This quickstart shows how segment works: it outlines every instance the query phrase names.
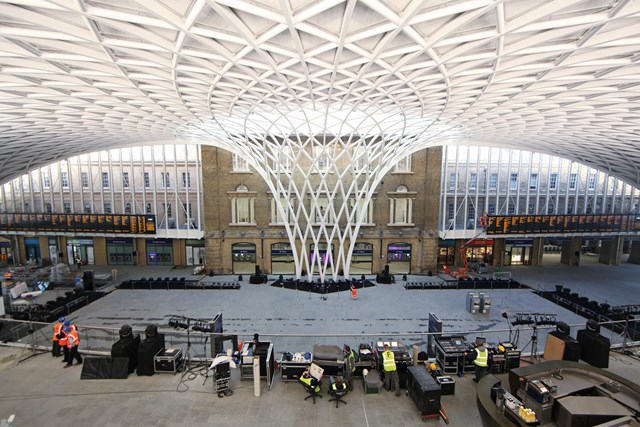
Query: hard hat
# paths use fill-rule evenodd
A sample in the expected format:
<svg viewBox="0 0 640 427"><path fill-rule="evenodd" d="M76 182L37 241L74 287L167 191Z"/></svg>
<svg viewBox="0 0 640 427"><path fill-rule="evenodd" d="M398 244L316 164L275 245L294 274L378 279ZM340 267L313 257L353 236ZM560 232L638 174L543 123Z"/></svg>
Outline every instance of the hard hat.
<svg viewBox="0 0 640 427"><path fill-rule="evenodd" d="M430 363L429 366L429 370L436 370L437 368L437 367L436 363Z"/></svg>
<svg viewBox="0 0 640 427"><path fill-rule="evenodd" d="M59 318L58 321L59 322L64 322L65 320L65 316L64 318L63 316Z"/></svg>
<svg viewBox="0 0 640 427"><path fill-rule="evenodd" d="M70 332L71 329L68 327L66 327L62 330L64 330L64 332Z"/></svg>
<svg viewBox="0 0 640 427"><path fill-rule="evenodd" d="M68 326L70 325L70 321L68 320L64 320L64 326Z"/></svg>

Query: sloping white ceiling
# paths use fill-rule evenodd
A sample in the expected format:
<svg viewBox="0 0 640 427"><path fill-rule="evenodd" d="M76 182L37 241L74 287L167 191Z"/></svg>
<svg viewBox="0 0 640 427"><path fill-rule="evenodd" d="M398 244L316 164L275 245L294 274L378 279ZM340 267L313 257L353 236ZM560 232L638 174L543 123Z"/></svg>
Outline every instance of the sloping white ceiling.
<svg viewBox="0 0 640 427"><path fill-rule="evenodd" d="M249 120L251 112L321 110L326 105L399 114L438 132L425 132L420 144L461 143L506 146L567 157L597 167L633 184L640 185L640 0L468 0L464 1L412 0L16 0L0 2L0 182L57 159L123 145L185 140L192 125L199 130L221 117L231 116Z"/></svg>

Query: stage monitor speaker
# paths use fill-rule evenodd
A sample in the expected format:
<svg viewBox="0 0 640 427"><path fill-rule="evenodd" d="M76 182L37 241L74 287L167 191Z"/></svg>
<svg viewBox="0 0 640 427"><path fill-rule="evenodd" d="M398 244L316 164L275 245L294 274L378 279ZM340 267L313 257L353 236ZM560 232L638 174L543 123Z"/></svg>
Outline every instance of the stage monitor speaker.
<svg viewBox="0 0 640 427"><path fill-rule="evenodd" d="M126 357L129 359L129 363L128 372L132 373L136 370L137 364L138 350L140 342L140 335L136 335L132 337L124 339L121 339L112 345L111 356L115 358L118 357Z"/></svg>
<svg viewBox="0 0 640 427"><path fill-rule="evenodd" d="M609 339L589 330L586 329L577 331L577 339L581 346L581 359L593 366L604 369L609 367L610 340Z"/></svg>
<svg viewBox="0 0 640 427"><path fill-rule="evenodd" d="M84 271L82 278L83 278L83 289L86 291L93 291L95 290L94 281L94 276L93 271Z"/></svg>
<svg viewBox="0 0 640 427"><path fill-rule="evenodd" d="M81 379L126 379L128 376L128 368L129 362L128 358L95 357L90 356L86 356L83 361L81 375Z"/></svg>

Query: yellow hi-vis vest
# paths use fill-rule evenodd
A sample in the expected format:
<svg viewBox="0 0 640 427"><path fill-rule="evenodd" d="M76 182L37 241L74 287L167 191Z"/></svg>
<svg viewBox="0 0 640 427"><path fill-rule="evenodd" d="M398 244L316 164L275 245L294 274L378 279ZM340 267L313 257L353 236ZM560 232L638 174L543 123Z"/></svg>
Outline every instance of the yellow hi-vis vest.
<svg viewBox="0 0 640 427"><path fill-rule="evenodd" d="M392 371L396 371L396 366L394 353L390 351L386 351L382 353L383 361L383 367L384 371L390 372Z"/></svg>
<svg viewBox="0 0 640 427"><path fill-rule="evenodd" d="M488 365L488 351L486 348L482 351L481 351L477 348L475 348L476 354L477 352L477 357L473 360L474 364L475 364L481 367L487 367Z"/></svg>
<svg viewBox="0 0 640 427"><path fill-rule="evenodd" d="M310 377L306 378L302 376L299 379L299 381L303 382L305 384L309 387L311 388L312 386L311 381L312 383L313 378ZM319 386L317 385L316 384L315 391L317 393L321 391L321 390Z"/></svg>

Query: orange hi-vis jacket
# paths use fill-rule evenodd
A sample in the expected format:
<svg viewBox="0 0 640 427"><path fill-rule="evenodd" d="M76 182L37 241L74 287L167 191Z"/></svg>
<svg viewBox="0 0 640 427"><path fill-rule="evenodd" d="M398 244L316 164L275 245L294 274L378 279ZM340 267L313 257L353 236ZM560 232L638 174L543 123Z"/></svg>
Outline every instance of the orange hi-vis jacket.
<svg viewBox="0 0 640 427"><path fill-rule="evenodd" d="M63 326L63 322L59 322L55 324L53 330L53 341L55 342L59 341L58 335L62 330Z"/></svg>
<svg viewBox="0 0 640 427"><path fill-rule="evenodd" d="M67 334L67 347L70 348L79 346L80 343L80 339L78 334L76 330L75 329L71 329Z"/></svg>

